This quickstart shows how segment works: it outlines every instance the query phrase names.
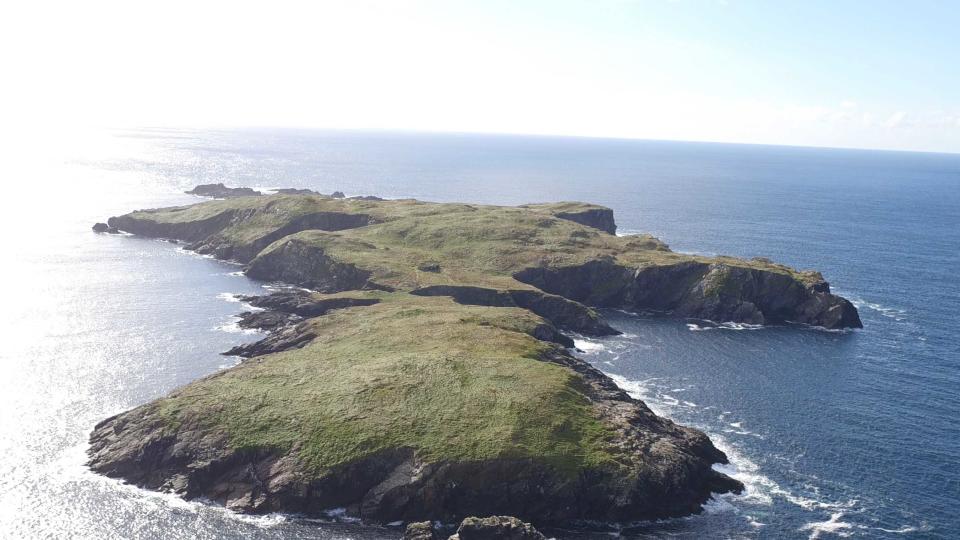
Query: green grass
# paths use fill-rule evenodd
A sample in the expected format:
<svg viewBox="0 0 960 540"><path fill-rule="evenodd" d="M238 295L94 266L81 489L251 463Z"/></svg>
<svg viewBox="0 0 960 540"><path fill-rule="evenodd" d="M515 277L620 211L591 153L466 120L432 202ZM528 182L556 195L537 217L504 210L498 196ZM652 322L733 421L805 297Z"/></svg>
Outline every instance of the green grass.
<svg viewBox="0 0 960 540"><path fill-rule="evenodd" d="M217 234L218 239L237 245L250 245L300 216L316 212L337 212L368 215L376 222L369 226L332 233L304 232L278 241L294 238L317 242L336 259L372 271L375 281L405 290L427 285L446 284L474 285L505 289L527 287L511 278L512 273L527 267L541 265L559 266L576 265L602 257L609 257L628 267L670 265L691 261L757 269L785 274L804 282L817 279L817 273L802 272L762 259L747 260L729 257L705 257L674 253L663 243L649 235L619 237L608 235L582 225L555 217L557 213L600 208L594 205L570 202L508 207L477 205L428 203L412 200L388 201L365 201L336 199L320 196L278 196L250 197L208 202L186 207L135 212L132 217L160 222L187 222L207 219L224 212L236 212L239 217ZM421 272L416 268L425 263L440 263L442 272Z"/></svg>
<svg viewBox="0 0 960 540"><path fill-rule="evenodd" d="M515 207L427 203L415 201L350 201L317 196L265 196L207 202L187 207L134 212L133 218L164 223L218 222L210 234L233 247L263 246L264 240L296 218L321 211L369 215L373 225L335 232L307 230L281 238L259 252L263 256L293 240L322 248L324 255L369 271L376 282L394 287L398 292L352 291L335 296L369 295L380 300L376 305L338 310L308 321L318 337L303 348L251 359L236 367L188 385L150 406L169 430L202 428L212 434L224 434L233 448L293 451L311 474L322 475L327 470L383 451L410 448L424 461L476 461L503 458L530 458L551 464L572 478L584 469L628 463L629 458L611 442L616 439L584 393L583 379L572 370L538 360L554 346L527 335L544 320L524 309L456 305L450 298L412 296L408 291L427 285L466 285L504 289L530 288L512 278L514 272L534 266L568 266L604 258L630 268L697 262L763 270L790 275L800 281L819 279L817 272L800 272L762 259L710 258L675 253L650 235L617 237L555 216L559 213L599 208L577 202ZM723 293L729 271L721 268L708 286L710 295ZM439 266L439 272L419 270L426 262Z"/></svg>
<svg viewBox="0 0 960 540"><path fill-rule="evenodd" d="M250 360L237 367L189 385L158 403L173 428L190 419L198 419L212 429L225 431L235 448L272 448L284 451L295 447L306 468L316 474L387 449L412 448L423 461L464 461L528 457L543 461L567 473L616 462L618 452L606 443L614 435L600 422L588 398L581 392L582 380L570 370L536 359L553 345L541 342L524 333L543 321L525 310L456 305L447 298L418 297L403 293L372 293L383 299L380 304L337 311L311 321L320 336L307 347Z"/></svg>

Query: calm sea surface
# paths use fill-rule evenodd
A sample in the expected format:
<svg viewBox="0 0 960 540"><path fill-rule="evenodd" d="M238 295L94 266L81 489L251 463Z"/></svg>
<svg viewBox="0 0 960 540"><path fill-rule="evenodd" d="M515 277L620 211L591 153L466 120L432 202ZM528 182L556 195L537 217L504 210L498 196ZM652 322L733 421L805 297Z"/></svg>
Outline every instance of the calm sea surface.
<svg viewBox="0 0 960 540"><path fill-rule="evenodd" d="M180 192L196 184L214 182L260 187L309 187L325 192L503 204L579 199L613 207L621 233L652 232L678 251L767 257L802 268L815 268L859 307L865 328L854 332L827 332L798 327L747 329L608 313L624 336L578 342L585 356L660 413L707 431L734 461L726 470L747 484L746 494L714 499L700 516L632 527L623 536L695 538L955 538L960 532L960 351L957 317L960 301L960 156L686 143L497 136L288 131L206 131L142 130L93 135L8 159L0 166L4 184L0 277L5 285L0 312L0 538L397 538L396 530L274 516L244 518L212 506L141 491L94 475L83 468L86 439L94 423L235 362L217 353L258 336L239 332L230 317L243 309L227 295L262 291L262 285L238 275L238 267L193 255L163 241L91 233L91 223L131 210L199 201Z"/></svg>

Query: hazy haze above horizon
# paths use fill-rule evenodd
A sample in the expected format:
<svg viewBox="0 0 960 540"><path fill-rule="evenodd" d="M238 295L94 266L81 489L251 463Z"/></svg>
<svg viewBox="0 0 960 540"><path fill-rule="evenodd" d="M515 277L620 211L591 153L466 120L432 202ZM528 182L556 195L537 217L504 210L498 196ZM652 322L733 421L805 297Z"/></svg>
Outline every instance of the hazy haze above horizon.
<svg viewBox="0 0 960 540"><path fill-rule="evenodd" d="M946 2L767 2L740 0L466 1L354 1L345 2L168 2L151 5L126 2L23 2L5 7L0 24L4 84L0 89L0 108L7 131L84 126L302 127L546 134L960 152L960 40L956 39L960 5Z"/></svg>

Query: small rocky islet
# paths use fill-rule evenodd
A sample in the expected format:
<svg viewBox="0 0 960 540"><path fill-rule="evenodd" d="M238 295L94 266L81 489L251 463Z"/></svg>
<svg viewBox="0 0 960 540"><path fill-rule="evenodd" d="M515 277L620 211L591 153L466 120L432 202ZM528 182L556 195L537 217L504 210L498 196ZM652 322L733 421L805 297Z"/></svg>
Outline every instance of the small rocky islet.
<svg viewBox="0 0 960 540"><path fill-rule="evenodd" d="M832 329L861 327L857 309L833 293L819 272L794 270L767 260L677 254L651 235L618 237L611 209L584 203L536 204L510 207L323 195L307 190L283 190L273 195L220 185L199 186L193 193L223 198L187 206L137 211L113 218L93 229L181 241L196 252L242 263L248 277L288 285L272 294L242 299L260 310L241 314L241 325L269 332L266 338L226 352L246 359L240 364L187 385L162 398L100 422L90 436L89 465L95 471L146 488L214 501L239 512L323 515L334 507L372 523L437 521L456 524L471 516L511 515L539 526L649 520L697 513L712 493L737 492L743 485L712 468L728 459L703 433L658 416L590 364L572 354L570 333L593 336L618 334L595 308L616 308L676 317L756 324L798 323ZM534 537L522 524L493 523L464 530L460 537Z"/></svg>

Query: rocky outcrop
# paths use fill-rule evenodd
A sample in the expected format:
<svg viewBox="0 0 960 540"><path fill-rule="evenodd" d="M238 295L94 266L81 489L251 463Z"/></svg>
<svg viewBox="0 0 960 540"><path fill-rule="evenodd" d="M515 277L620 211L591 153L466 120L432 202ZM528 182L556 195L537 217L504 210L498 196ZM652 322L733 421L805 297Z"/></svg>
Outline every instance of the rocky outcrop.
<svg viewBox="0 0 960 540"><path fill-rule="evenodd" d="M616 234L616 225L613 212L610 208L591 208L586 210L567 212L561 212L554 214L558 218L568 220L612 234Z"/></svg>
<svg viewBox="0 0 960 540"><path fill-rule="evenodd" d="M376 304L380 300L373 298L361 298L343 297L319 298L313 293L299 289L290 289L274 292L268 295L256 296L240 296L239 299L256 307L299 316L305 318L322 316L332 310L358 306L367 306Z"/></svg>
<svg viewBox="0 0 960 540"><path fill-rule="evenodd" d="M244 241L239 241L223 233L229 226L257 217L258 211L226 209L206 218L182 222L165 222L129 214L124 216L112 217L108 220L109 226L134 234L148 237L170 239L188 242L190 249L202 254L208 254L220 259L247 263L273 242L295 233L308 230L337 231L367 226L373 221L369 215L358 213L332 212L315 212L295 217L263 234ZM264 211L270 212L269 205Z"/></svg>
<svg viewBox="0 0 960 540"><path fill-rule="evenodd" d="M540 267L528 268L514 274L515 279L546 291L596 307L620 308L640 312L660 312L679 317L757 324L801 323L830 329L862 327L856 308L847 300L830 293L829 284L818 274L809 274L804 282L790 273L715 262L684 261L674 264L629 268L611 259L598 259L581 265L562 267Z"/></svg>
<svg viewBox="0 0 960 540"><path fill-rule="evenodd" d="M428 521L424 521L420 522L415 522L407 524L404 534L403 540L435 540L437 536L434 531L432 522Z"/></svg>
<svg viewBox="0 0 960 540"><path fill-rule="evenodd" d="M223 353L227 356L237 356L247 358L303 347L315 338L316 334L309 323L303 323L304 319L308 319L324 315L333 310L359 306L368 306L376 304L380 300L373 298L355 298L345 297L319 298L313 293L303 290L291 289L260 296L240 296L239 299L263 310L240 313L238 325L242 328L252 328L269 332L268 336L256 342L238 345ZM554 341L566 338L552 327L537 330L539 334L538 339Z"/></svg>
<svg viewBox="0 0 960 540"><path fill-rule="evenodd" d="M459 525L454 535L449 536L447 540L546 540L546 537L530 524L511 516L493 516L482 518L470 516L464 519ZM446 536L429 521L408 523L405 529L403 540L438 540Z"/></svg>
<svg viewBox="0 0 960 540"><path fill-rule="evenodd" d="M465 518L461 523L455 534L448 540L546 540L546 537L530 524L511 516L491 516L486 518L472 517Z"/></svg>
<svg viewBox="0 0 960 540"><path fill-rule="evenodd" d="M295 195L320 195L320 193L316 191L310 189L302 188L280 188L275 190L276 194Z"/></svg>
<svg viewBox="0 0 960 540"><path fill-rule="evenodd" d="M562 202L558 203L550 203L521 205L521 208L526 208L548 213L556 218L571 221L613 235L616 231L616 225L612 209L596 205L573 202Z"/></svg>
<svg viewBox="0 0 960 540"><path fill-rule="evenodd" d="M443 269L439 263L431 262L427 262L429 263L424 263L418 266L418 270L425 272L439 273Z"/></svg>
<svg viewBox="0 0 960 540"><path fill-rule="evenodd" d="M249 262L272 243L290 235L307 230L336 231L351 229L366 226L371 223L372 218L366 214L335 212L315 212L292 218L286 224L247 242L238 242L233 238L214 233L191 245L191 249L203 254L210 254L220 259L244 262Z"/></svg>
<svg viewBox="0 0 960 540"><path fill-rule="evenodd" d="M93 231L97 233L118 234L121 232L118 228L104 223L96 223L92 228Z"/></svg>
<svg viewBox="0 0 960 540"><path fill-rule="evenodd" d="M316 334L308 320L294 325L288 324L294 319L288 319L287 324L276 326L270 329L271 331L267 337L256 342L238 345L221 354L225 356L235 356L245 358L250 358L304 347L315 338Z"/></svg>
<svg viewBox="0 0 960 540"><path fill-rule="evenodd" d="M243 187L231 188L226 186L222 183L208 184L199 185L184 193L205 197L222 199L249 196L257 196L262 195L262 193L247 187Z"/></svg>
<svg viewBox="0 0 960 540"><path fill-rule="evenodd" d="M414 289L411 294L423 296L450 296L458 303L468 305L479 305L497 307L519 307L527 309L548 320L561 329L592 336L618 335L620 332L614 329L595 311L579 303L556 295L548 294L535 290L509 290L505 291L473 286L443 285L436 285Z"/></svg>
<svg viewBox="0 0 960 540"><path fill-rule="evenodd" d="M280 281L298 285L325 293L334 293L342 291L383 288L370 281L372 273L349 263L344 263L331 256L320 246L294 238L288 238L280 245L259 254L245 269L245 273L251 278L269 281Z"/></svg>
<svg viewBox="0 0 960 540"><path fill-rule="evenodd" d="M129 233L154 238L171 239L188 242L196 242L207 238L221 231L230 225L240 212L234 209L225 209L206 218L182 222L167 222L144 218L131 214L108 218L108 225Z"/></svg>
<svg viewBox="0 0 960 540"><path fill-rule="evenodd" d="M245 329L254 329L268 331L272 331L288 325L294 322L297 322L302 319L298 316L287 313L275 311L247 311L239 314L238 326Z"/></svg>

